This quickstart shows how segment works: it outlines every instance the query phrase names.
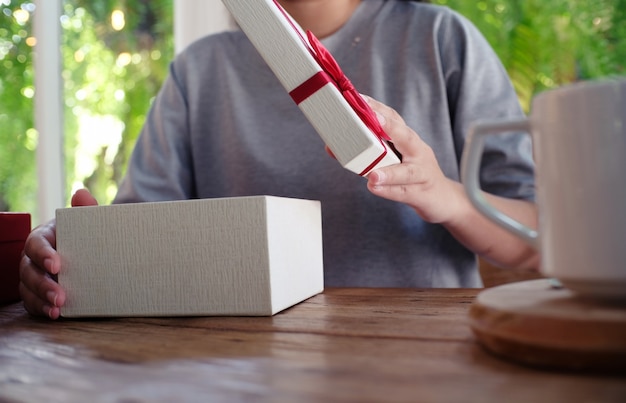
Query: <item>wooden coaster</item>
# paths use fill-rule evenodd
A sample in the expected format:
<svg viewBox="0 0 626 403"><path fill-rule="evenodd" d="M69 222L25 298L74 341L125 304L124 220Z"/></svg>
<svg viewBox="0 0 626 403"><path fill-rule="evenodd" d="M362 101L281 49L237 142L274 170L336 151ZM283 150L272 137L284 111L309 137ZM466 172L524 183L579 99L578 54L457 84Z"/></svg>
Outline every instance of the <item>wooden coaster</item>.
<svg viewBox="0 0 626 403"><path fill-rule="evenodd" d="M503 358L527 365L556 369L610 372L626 372L626 302L602 301L584 298L567 289L556 286L548 278L508 284L484 290L478 295L469 312L470 325L479 343L489 351Z"/></svg>

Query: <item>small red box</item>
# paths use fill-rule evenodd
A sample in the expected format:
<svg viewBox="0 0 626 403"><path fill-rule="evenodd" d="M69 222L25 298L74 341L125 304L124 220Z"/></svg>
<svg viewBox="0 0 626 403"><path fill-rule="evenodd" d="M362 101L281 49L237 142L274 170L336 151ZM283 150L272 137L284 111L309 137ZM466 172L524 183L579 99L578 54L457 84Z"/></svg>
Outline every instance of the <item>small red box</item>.
<svg viewBox="0 0 626 403"><path fill-rule="evenodd" d="M18 213L0 212L0 304L5 304L19 301L19 266L25 241L31 230L31 216L27 213Z"/></svg>

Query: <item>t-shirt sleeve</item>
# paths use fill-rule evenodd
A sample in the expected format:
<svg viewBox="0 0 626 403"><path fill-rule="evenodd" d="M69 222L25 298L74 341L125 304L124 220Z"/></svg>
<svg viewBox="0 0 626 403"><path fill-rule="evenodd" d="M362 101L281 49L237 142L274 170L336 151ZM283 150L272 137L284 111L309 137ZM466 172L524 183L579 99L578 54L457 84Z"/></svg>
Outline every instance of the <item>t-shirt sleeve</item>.
<svg viewBox="0 0 626 403"><path fill-rule="evenodd" d="M194 197L194 191L188 121L188 107L184 89L176 68L177 60L170 65L170 72L151 107L128 164L126 175L119 188L113 203L122 203L189 199Z"/></svg>
<svg viewBox="0 0 626 403"><path fill-rule="evenodd" d="M457 155L460 160L468 132L472 124L478 121L497 121L509 119L518 119L524 116L515 91L508 75L497 55L477 28L462 16L451 11L439 34L449 102ZM534 174L531 139L527 133L505 133L487 138L481 166L480 179L482 189L487 192L505 197L531 200L535 197Z"/></svg>

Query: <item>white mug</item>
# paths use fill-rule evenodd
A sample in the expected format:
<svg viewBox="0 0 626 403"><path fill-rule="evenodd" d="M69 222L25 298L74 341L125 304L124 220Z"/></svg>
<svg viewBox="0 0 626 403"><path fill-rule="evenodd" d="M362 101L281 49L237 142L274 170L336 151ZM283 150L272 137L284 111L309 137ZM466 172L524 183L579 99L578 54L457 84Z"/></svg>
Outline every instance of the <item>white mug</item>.
<svg viewBox="0 0 626 403"><path fill-rule="evenodd" d="M626 299L626 80L583 82L544 92L534 98L529 118L513 121L475 123L470 132L462 160L462 179L467 193L474 206L491 220L522 238L539 250L541 255L541 272L547 276L556 278L566 287L576 292L592 296ZM510 218L488 204L479 188L478 175L485 136L509 131L524 131L531 134L536 165L536 200L539 211L539 230L535 231Z"/></svg>

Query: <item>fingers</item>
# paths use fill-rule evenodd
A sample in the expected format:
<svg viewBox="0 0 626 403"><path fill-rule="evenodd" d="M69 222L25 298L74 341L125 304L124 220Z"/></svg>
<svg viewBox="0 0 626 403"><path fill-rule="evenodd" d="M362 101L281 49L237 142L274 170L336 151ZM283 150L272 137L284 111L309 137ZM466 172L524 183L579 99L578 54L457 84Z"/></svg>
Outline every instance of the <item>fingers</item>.
<svg viewBox="0 0 626 403"><path fill-rule="evenodd" d="M370 173L368 177L368 189L374 194L378 196L412 205L420 197L420 193L424 192L424 188L428 183L428 179L415 165L405 164L404 163L385 169L379 169Z"/></svg>
<svg viewBox="0 0 626 403"><path fill-rule="evenodd" d="M56 228L55 221L53 220L36 228L30 233L26 240L24 251L25 255L31 260L34 265L47 272L54 275L59 273L60 267L60 258L55 250L56 244Z"/></svg>
<svg viewBox="0 0 626 403"><path fill-rule="evenodd" d="M368 174L368 189L377 196L404 203L412 207L425 220L429 222L440 222L448 218L447 207L455 203L454 185L445 176L442 171L432 148L422 140L420 136L406 124L400 115L393 109L369 97L364 97L372 109L377 113L379 120L385 131L393 141L394 145L403 158L401 163L378 169Z"/></svg>
<svg viewBox="0 0 626 403"><path fill-rule="evenodd" d="M59 315L59 309L65 301L65 294L62 288L51 277L60 271L60 257L49 240L54 239L54 222L50 222L35 229L28 237L25 245L24 254L20 263L20 294L24 302L24 305L28 312L34 315L45 315L55 320Z"/></svg>
<svg viewBox="0 0 626 403"><path fill-rule="evenodd" d="M60 315L60 307L65 303L65 294L62 288L51 278L49 274L34 266L28 257L24 257L20 269L20 283L19 290L26 309L30 314L37 316L46 316L52 319L57 319Z"/></svg>
<svg viewBox="0 0 626 403"><path fill-rule="evenodd" d="M416 148L411 153L403 156L402 163L372 171L368 177L369 183L373 186L416 185L425 186L434 179L439 179L443 176L433 151L427 146L416 145L410 149Z"/></svg>
<svg viewBox="0 0 626 403"><path fill-rule="evenodd" d="M66 295L63 289L54 279L61 269L61 259L56 250L56 225L54 219L48 223L35 228L28 237L25 244L24 255L20 263L20 293L27 311L33 315L44 316L54 319L59 317L61 308L65 302ZM74 194L71 201L72 207L98 205L96 199L85 189L81 189Z"/></svg>
<svg viewBox="0 0 626 403"><path fill-rule="evenodd" d="M25 243L24 254L20 263L20 293L27 311L34 315L44 315L54 319L59 316L58 308L64 303L65 295L60 286L53 280L52 276L60 273L61 259L55 249L56 243L56 229L54 220L34 229L29 235Z"/></svg>
<svg viewBox="0 0 626 403"><path fill-rule="evenodd" d="M419 135L407 125L402 117L395 110L372 98L367 96L363 96L364 98L377 115L380 124L392 140L394 146L402 156L402 162L409 161L413 158L418 158L421 150L429 148L423 141Z"/></svg>
<svg viewBox="0 0 626 403"><path fill-rule="evenodd" d="M72 197L71 202L72 207L87 206L98 205L97 201L91 194L88 190L84 189L80 189L76 191Z"/></svg>
<svg viewBox="0 0 626 403"><path fill-rule="evenodd" d="M383 186L418 184L425 182L430 178L434 167L439 167L431 148L422 140L418 134L409 127L395 110L369 97L363 96L376 113L383 128L392 139L395 147L402 156L402 163L372 172L368 177L370 188L379 188ZM397 196L406 192L405 188L393 189Z"/></svg>
<svg viewBox="0 0 626 403"><path fill-rule="evenodd" d="M378 114L383 115L381 116L388 119L390 118L398 121L404 124L403 118L392 108L366 95L362 95L362 96L371 108ZM381 122L382 125L385 122Z"/></svg>

